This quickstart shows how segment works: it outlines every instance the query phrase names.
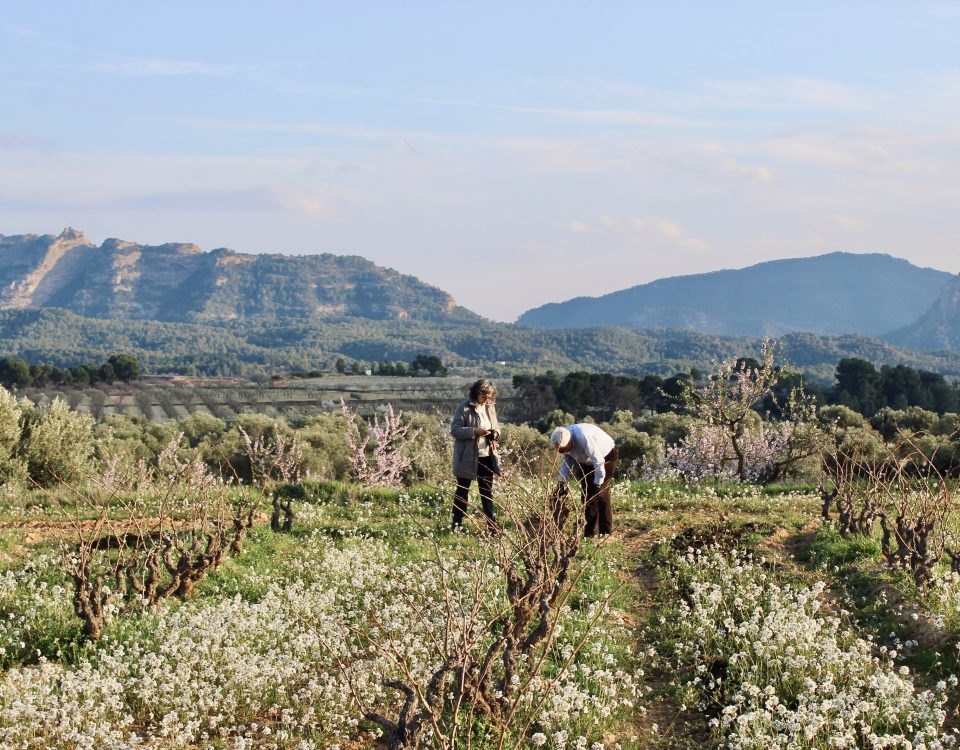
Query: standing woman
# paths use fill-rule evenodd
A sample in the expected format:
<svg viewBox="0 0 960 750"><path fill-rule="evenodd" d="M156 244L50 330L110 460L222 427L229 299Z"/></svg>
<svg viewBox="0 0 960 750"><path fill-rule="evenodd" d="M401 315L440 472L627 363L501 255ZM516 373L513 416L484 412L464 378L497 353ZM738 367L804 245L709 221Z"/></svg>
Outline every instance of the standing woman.
<svg viewBox="0 0 960 750"><path fill-rule="evenodd" d="M479 379L471 386L468 398L461 402L455 410L451 423L450 431L455 440L453 454L453 472L457 482L452 513L452 530L461 529L467 508L469 487L472 481L476 479L489 532L496 532L499 528L495 521L492 494L493 475L499 473L499 466L495 452L500 430L494 402L497 394L496 385L490 379Z"/></svg>

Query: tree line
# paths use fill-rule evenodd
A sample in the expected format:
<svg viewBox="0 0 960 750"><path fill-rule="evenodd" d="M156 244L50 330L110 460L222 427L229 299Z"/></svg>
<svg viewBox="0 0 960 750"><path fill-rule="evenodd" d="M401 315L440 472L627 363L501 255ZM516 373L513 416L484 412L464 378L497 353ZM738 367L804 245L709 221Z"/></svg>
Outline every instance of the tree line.
<svg viewBox="0 0 960 750"><path fill-rule="evenodd" d="M135 356L127 354L113 354L107 361L100 364L87 363L61 368L48 364L32 364L22 359L8 356L0 359L0 384L7 388L43 387L50 385L62 385L83 386L100 383L112 383L118 381L127 382L141 378L141 370L139 362Z"/></svg>
<svg viewBox="0 0 960 750"><path fill-rule="evenodd" d="M794 389L800 386L817 406L842 405L870 419L883 409L900 410L915 407L941 415L960 411L960 386L947 380L943 375L902 365L884 365L878 369L869 361L857 358L843 358L836 365L833 385L826 385L805 377L800 373L782 370L772 390L759 408L775 415ZM685 387L700 380L702 374L695 369L665 378L655 375L639 377L577 371L561 376L552 370L538 375L522 374L513 376L513 384L521 397L518 417L524 420L535 420L555 410L598 420L608 420L618 411L626 410L638 414L658 414L682 409L679 398ZM754 358L742 357L736 363L755 370L760 365Z"/></svg>
<svg viewBox="0 0 960 750"><path fill-rule="evenodd" d="M338 358L335 363L335 369L338 373L367 374L390 376L419 376L423 375L441 377L448 374L448 369L438 355L419 354L407 363L401 360L394 361L383 359L374 365L356 360L349 363L345 358Z"/></svg>

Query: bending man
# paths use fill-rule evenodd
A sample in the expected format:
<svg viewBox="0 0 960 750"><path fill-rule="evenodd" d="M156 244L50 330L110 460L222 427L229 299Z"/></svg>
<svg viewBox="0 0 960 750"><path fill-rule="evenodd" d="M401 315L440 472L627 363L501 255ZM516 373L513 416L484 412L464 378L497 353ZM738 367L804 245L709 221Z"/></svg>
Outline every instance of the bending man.
<svg viewBox="0 0 960 750"><path fill-rule="evenodd" d="M579 423L565 427L557 427L550 436L551 443L562 456L559 482L567 482L572 471L580 484L585 513L585 536L590 537L596 535L598 525L600 535L610 534L612 529L612 510L611 495L612 481L619 457L614 439L595 424Z"/></svg>

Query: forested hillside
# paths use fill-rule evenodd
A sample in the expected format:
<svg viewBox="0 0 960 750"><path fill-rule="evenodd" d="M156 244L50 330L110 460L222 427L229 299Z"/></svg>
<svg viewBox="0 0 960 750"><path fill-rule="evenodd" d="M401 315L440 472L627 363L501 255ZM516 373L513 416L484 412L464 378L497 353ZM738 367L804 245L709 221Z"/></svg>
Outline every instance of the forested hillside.
<svg viewBox="0 0 960 750"><path fill-rule="evenodd" d="M170 372L228 375L274 372L286 369L333 369L338 357L372 364L384 360L409 360L422 353L435 354L454 367L493 372L588 369L603 372L670 375L691 368L708 369L719 359L753 354L759 347L759 338L713 336L694 332L616 328L565 330L536 329L484 321L473 325L351 319L320 323L265 320L238 321L217 326L168 322L96 320L57 310L0 311L0 352L34 362L43 362L63 367L86 361L102 361L118 351L136 355L147 373ZM960 355L923 355L861 336L830 337L799 333L783 337L785 357L795 366L823 380L831 379L837 362L846 357L858 357L877 364L901 364L960 377Z"/></svg>

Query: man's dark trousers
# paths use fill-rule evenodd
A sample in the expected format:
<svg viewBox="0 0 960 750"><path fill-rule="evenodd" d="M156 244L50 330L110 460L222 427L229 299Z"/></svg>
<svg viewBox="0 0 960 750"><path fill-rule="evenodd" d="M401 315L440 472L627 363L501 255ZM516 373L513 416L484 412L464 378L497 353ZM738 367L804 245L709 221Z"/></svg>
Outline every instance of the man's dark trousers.
<svg viewBox="0 0 960 750"><path fill-rule="evenodd" d="M611 493L613 477L619 460L618 450L616 446L605 456L605 478L599 489L593 482L595 471L592 463L577 463L577 472L580 483L585 512L585 536L590 537L596 535L598 525L600 535L612 533L612 510Z"/></svg>

